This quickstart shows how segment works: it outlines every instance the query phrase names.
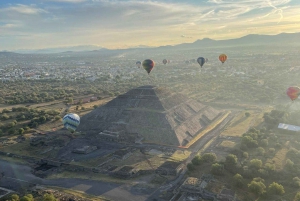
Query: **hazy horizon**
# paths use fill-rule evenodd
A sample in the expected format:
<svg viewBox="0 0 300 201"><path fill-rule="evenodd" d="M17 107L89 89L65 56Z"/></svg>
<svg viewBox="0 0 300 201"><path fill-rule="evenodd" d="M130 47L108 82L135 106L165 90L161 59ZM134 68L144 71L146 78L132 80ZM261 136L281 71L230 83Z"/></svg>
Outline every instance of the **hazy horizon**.
<svg viewBox="0 0 300 201"><path fill-rule="evenodd" d="M287 32L291 33L300 32L299 24L300 20L300 2L293 0L268 0L262 1L258 0L250 1L227 0L183 1L175 0L153 1L137 1L129 0L123 1L117 0L113 1L108 0L34 0L29 2L22 0L0 1L0 25L1 35L0 40L1 50L13 51L19 49L38 49L90 45L94 45L111 49L136 47L141 46L160 46L194 42L198 39L207 38L218 40L238 38L250 34L274 35Z"/></svg>

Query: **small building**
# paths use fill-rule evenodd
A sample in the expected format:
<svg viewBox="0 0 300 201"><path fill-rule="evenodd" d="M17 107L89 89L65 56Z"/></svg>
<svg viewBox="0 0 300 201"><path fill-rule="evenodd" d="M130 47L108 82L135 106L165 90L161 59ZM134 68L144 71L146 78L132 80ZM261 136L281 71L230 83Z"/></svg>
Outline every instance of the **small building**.
<svg viewBox="0 0 300 201"><path fill-rule="evenodd" d="M121 149L114 152L113 157L123 160L127 159L130 155L132 155L133 150L129 148L125 148L127 149Z"/></svg>
<svg viewBox="0 0 300 201"><path fill-rule="evenodd" d="M138 169L133 168L135 167L129 166L123 166L122 168L118 170L111 173L111 175L117 177L125 179L131 178L138 175Z"/></svg>
<svg viewBox="0 0 300 201"><path fill-rule="evenodd" d="M74 153L81 154L87 154L92 152L96 150L97 150L97 146L82 146L84 147L74 149L72 152Z"/></svg>
<svg viewBox="0 0 300 201"><path fill-rule="evenodd" d="M114 132L106 130L104 131L99 133L99 138L104 140L107 141L113 141L118 142L120 139L120 132Z"/></svg>
<svg viewBox="0 0 300 201"><path fill-rule="evenodd" d="M224 188L218 195L217 197L218 201L235 201L236 199L235 192L232 190Z"/></svg>
<svg viewBox="0 0 300 201"><path fill-rule="evenodd" d="M177 175L183 170L184 164L178 163L179 162L166 161L166 162L161 165L161 166L157 168L155 172L158 174L163 175L171 175L175 176Z"/></svg>

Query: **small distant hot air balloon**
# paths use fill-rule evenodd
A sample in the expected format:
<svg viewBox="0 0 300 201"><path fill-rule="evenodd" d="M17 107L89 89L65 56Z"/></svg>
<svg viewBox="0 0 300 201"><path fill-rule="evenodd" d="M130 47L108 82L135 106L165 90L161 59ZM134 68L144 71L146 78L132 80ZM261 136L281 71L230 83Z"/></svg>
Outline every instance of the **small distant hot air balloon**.
<svg viewBox="0 0 300 201"><path fill-rule="evenodd" d="M80 122L80 118L77 114L71 113L68 114L63 117L63 123L64 127L68 129L70 132L74 133L78 126L79 126Z"/></svg>
<svg viewBox="0 0 300 201"><path fill-rule="evenodd" d="M202 68L203 64L204 66L205 60L203 57L199 57L197 60L197 61L201 67Z"/></svg>
<svg viewBox="0 0 300 201"><path fill-rule="evenodd" d="M296 86L291 86L293 87L289 87L286 92L286 93L292 101L293 101L298 98L298 97L300 93L300 88Z"/></svg>
<svg viewBox="0 0 300 201"><path fill-rule="evenodd" d="M219 57L219 59L222 63L223 64L227 59L227 55L225 54L221 54Z"/></svg>
<svg viewBox="0 0 300 201"><path fill-rule="evenodd" d="M163 64L166 65L168 61L166 60L168 59L163 59Z"/></svg>
<svg viewBox="0 0 300 201"><path fill-rule="evenodd" d="M149 75L150 73L154 67L155 65L154 61L150 59L147 59L142 62L143 67L147 72Z"/></svg>
<svg viewBox="0 0 300 201"><path fill-rule="evenodd" d="M137 60L136 65L139 69L141 67L141 63L142 62L138 61Z"/></svg>
<svg viewBox="0 0 300 201"><path fill-rule="evenodd" d="M170 62L170 60L167 60L168 65Z"/></svg>

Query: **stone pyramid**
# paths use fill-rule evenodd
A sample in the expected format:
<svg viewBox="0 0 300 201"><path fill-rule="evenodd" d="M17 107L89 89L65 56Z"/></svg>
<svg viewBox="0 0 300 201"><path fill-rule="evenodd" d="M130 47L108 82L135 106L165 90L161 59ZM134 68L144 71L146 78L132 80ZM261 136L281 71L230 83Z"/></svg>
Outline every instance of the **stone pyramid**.
<svg viewBox="0 0 300 201"><path fill-rule="evenodd" d="M131 90L124 94L120 95L103 106L99 107L82 117L81 118L81 123L78 129L80 131L92 134L97 134L104 131L130 133L136 133L143 137L143 142L177 146L184 146L216 118L221 114L221 112L209 106L206 106L195 100L190 99L182 94L172 92L166 89L153 86L143 86Z"/></svg>

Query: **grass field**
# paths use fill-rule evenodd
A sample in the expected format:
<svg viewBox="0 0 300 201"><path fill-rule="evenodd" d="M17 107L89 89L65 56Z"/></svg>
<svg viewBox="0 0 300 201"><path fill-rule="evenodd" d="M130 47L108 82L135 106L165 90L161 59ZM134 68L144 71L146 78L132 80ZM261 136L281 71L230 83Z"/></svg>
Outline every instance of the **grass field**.
<svg viewBox="0 0 300 201"><path fill-rule="evenodd" d="M84 179L100 181L107 182L124 184L127 183L125 184L131 183L129 182L134 180L123 180L107 176L108 175L105 175L97 173L81 172L79 175L78 172L74 172L64 171L65 172L55 174L51 174L47 179L52 179L69 178L73 178Z"/></svg>
<svg viewBox="0 0 300 201"><path fill-rule="evenodd" d="M262 122L263 121L262 118L263 113L258 113L253 111L249 111L250 115L251 116L247 117L245 116L245 112L241 112L233 119L228 127L223 131L221 135L228 136L232 136L236 137L240 136L246 132L247 132L250 127L256 126Z"/></svg>
<svg viewBox="0 0 300 201"><path fill-rule="evenodd" d="M90 195L91 194L86 194L79 191L67 189L55 187L52 188L58 190L61 192L62 192L74 195L75 196L82 198L85 198L90 199L94 201L109 201L111 200L102 197Z"/></svg>
<svg viewBox="0 0 300 201"><path fill-rule="evenodd" d="M266 162L275 164L276 168L276 170L280 171L281 170L284 168L285 163L286 159L286 155L288 151L288 149L286 148L282 148L284 149L279 150L272 159L268 159Z"/></svg>
<svg viewBox="0 0 300 201"><path fill-rule="evenodd" d="M223 141L222 142L219 146L226 148L235 148L233 147L237 144L236 143L231 141L225 140Z"/></svg>

